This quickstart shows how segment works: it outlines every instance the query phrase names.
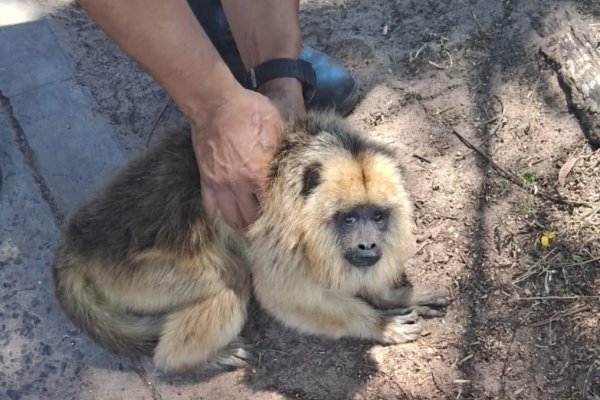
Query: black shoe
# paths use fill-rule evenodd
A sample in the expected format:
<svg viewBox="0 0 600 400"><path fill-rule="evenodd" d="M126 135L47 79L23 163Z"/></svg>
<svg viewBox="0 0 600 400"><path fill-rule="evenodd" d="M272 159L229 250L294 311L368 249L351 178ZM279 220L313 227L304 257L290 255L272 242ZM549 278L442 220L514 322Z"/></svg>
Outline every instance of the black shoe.
<svg viewBox="0 0 600 400"><path fill-rule="evenodd" d="M301 59L311 63L316 75L316 85L313 96L309 99L305 99L307 109L332 109L342 115L348 114L355 106L359 99L358 94L359 90L356 81L349 71L336 62L329 56L304 44L301 49ZM246 78L246 71L221 5L220 0L188 0L189 5L215 47L238 81L245 86Z"/></svg>
<svg viewBox="0 0 600 400"><path fill-rule="evenodd" d="M314 94L306 108L319 109L329 109L333 108L336 112L342 115L346 115L351 112L358 102L359 98L359 93L358 86L355 79L348 70L336 62L326 54L303 44L301 51L301 59L311 63L316 75L317 82Z"/></svg>

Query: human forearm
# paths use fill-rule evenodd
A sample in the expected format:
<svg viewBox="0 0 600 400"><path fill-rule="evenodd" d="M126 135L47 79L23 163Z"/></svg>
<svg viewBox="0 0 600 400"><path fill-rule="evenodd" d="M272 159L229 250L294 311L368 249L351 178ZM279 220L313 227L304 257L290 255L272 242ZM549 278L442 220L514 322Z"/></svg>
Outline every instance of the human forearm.
<svg viewBox="0 0 600 400"><path fill-rule="evenodd" d="M203 204L208 217L213 220L219 209L226 222L240 233L244 233L246 227L256 219L258 212L257 196L266 176L269 163L278 146L281 135L281 116L304 113L300 83L292 79L279 79L284 83L268 82L260 91L271 99L243 88L234 78L196 19L185 0L79 0L80 4L120 47L139 63L171 96L191 122L192 140L200 172ZM293 53L276 51L255 53L251 49L247 53L267 57L274 53L278 57L289 57ZM285 37L285 32L274 31L270 34ZM278 30L286 27L278 22ZM243 44L244 49L251 48Z"/></svg>
<svg viewBox="0 0 600 400"><path fill-rule="evenodd" d="M241 87L235 80L190 10L185 0L164 1L160 0L79 0L78 2L85 10L109 35L118 45L141 65L172 97L186 115L192 120L201 119L215 107L219 107L240 91Z"/></svg>
<svg viewBox="0 0 600 400"><path fill-rule="evenodd" d="M242 59L247 69L276 58L300 58L301 36L299 25L299 0L222 0L222 4ZM284 116L299 115L304 114L304 103L302 95L302 87L299 81L294 78L280 78L267 82L260 87L258 91L270 98L279 108Z"/></svg>
<svg viewBox="0 0 600 400"><path fill-rule="evenodd" d="M270 59L284 57L299 58L301 43L301 37L299 25L299 0L258 0L254 1L240 0L221 0L238 48L245 65L248 69Z"/></svg>

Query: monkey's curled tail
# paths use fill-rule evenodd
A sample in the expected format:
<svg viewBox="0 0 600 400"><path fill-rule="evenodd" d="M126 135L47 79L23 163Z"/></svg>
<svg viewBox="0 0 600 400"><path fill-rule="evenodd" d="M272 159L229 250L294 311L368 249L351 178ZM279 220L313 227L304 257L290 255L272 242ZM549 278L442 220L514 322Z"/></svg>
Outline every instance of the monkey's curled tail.
<svg viewBox="0 0 600 400"><path fill-rule="evenodd" d="M72 268L55 265L53 272L56 296L62 308L74 323L83 330L98 343L107 348L118 353L132 356L152 353L157 343L163 323L163 317L159 315L143 316L134 314L110 305L95 289L93 283L80 272Z"/></svg>

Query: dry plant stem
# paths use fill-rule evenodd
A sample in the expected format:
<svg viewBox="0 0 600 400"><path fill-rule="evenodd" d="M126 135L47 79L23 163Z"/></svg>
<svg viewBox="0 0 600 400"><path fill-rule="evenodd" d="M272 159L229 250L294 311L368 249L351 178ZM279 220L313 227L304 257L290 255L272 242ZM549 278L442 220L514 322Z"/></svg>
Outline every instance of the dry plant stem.
<svg viewBox="0 0 600 400"><path fill-rule="evenodd" d="M156 115L152 123L146 136L145 148L148 148L149 144L158 124L158 123L164 114L167 108L171 102L171 98L169 97L168 97L164 104L161 107L159 111Z"/></svg>
<svg viewBox="0 0 600 400"><path fill-rule="evenodd" d="M554 196L553 196L542 191L537 191L533 194L530 190L521 180L517 175L503 168L490 159L487 155L470 142L454 128L452 132L464 145L477 153L482 158L500 175L511 182L515 184L529 193L549 201L559 204L571 206L578 206L591 207L591 205L587 203L568 200Z"/></svg>
<svg viewBox="0 0 600 400"><path fill-rule="evenodd" d="M428 159L419 155L415 154L413 154L412 157L424 162L429 163L427 164L431 164L431 161Z"/></svg>
<svg viewBox="0 0 600 400"><path fill-rule="evenodd" d="M533 323L528 326L534 327L538 327L550 323L559 319L574 315L582 312L590 310L591 307L588 304L583 306L579 307L561 313L557 313L551 317L547 319L534 323Z"/></svg>
<svg viewBox="0 0 600 400"><path fill-rule="evenodd" d="M438 383L432 370L430 373L433 382L437 389L441 391L447 397L449 397L449 393Z"/></svg>
<svg viewBox="0 0 600 400"><path fill-rule="evenodd" d="M582 218L586 220L591 219L594 215L600 211L600 206L594 208L582 216Z"/></svg>
<svg viewBox="0 0 600 400"><path fill-rule="evenodd" d="M392 376L387 373L383 371L380 371L381 374L388 378L388 382L389 382L395 386L399 393L403 395L404 396L406 396L406 392L403 389L396 381Z"/></svg>
<svg viewBox="0 0 600 400"><path fill-rule="evenodd" d="M452 107L448 107L440 111L436 112L437 117L438 116L451 110L457 108L454 106L450 106Z"/></svg>
<svg viewBox="0 0 600 400"><path fill-rule="evenodd" d="M443 66L442 66L430 60L429 59L428 63L433 66L439 69L440 69L444 70L448 68Z"/></svg>
<svg viewBox="0 0 600 400"><path fill-rule="evenodd" d="M475 14L473 7L470 8L471 14L474 20L481 32L481 33L486 32L486 30L481 23L480 23Z"/></svg>
<svg viewBox="0 0 600 400"><path fill-rule="evenodd" d="M600 256L599 258L595 258L580 262L576 263L571 263L557 266L564 268L581 266L595 262L596 262L600 261Z"/></svg>
<svg viewBox="0 0 600 400"><path fill-rule="evenodd" d="M574 300L583 299L600 300L600 296L546 296L548 297L541 296L538 296L534 297L520 297L512 300L513 302L518 301L526 301L547 300Z"/></svg>
<svg viewBox="0 0 600 400"><path fill-rule="evenodd" d="M527 269L527 271L522 274L516 279L512 282L515 284L522 282L528 279L534 275L540 275L544 273L548 273L549 266L543 266L549 263L559 257L559 254L555 254L558 250L557 248L553 248L553 249L543 256L540 262L536 263Z"/></svg>
<svg viewBox="0 0 600 400"><path fill-rule="evenodd" d="M410 63L411 63L416 60L421 52L426 46L426 44L423 44L417 51L413 58L412 53L411 51L410 58Z"/></svg>
<svg viewBox="0 0 600 400"><path fill-rule="evenodd" d="M589 378L592 372L595 368L596 364L600 365L600 359L595 359L591 364L586 375L582 391L582 400L585 400L587 397L587 391L589 382Z"/></svg>

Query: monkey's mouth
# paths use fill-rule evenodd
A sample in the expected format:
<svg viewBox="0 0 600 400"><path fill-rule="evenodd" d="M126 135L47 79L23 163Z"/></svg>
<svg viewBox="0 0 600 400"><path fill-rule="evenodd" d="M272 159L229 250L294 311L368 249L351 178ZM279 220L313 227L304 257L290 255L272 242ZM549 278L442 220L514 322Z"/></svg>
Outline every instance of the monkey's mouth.
<svg viewBox="0 0 600 400"><path fill-rule="evenodd" d="M347 261L354 267L363 268L370 267L376 264L380 259L382 255L365 255L361 256L351 253L347 253L343 255Z"/></svg>

